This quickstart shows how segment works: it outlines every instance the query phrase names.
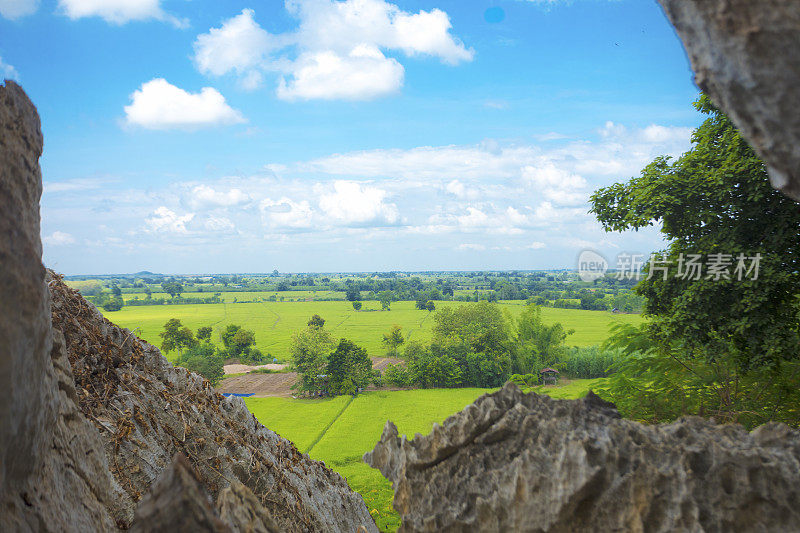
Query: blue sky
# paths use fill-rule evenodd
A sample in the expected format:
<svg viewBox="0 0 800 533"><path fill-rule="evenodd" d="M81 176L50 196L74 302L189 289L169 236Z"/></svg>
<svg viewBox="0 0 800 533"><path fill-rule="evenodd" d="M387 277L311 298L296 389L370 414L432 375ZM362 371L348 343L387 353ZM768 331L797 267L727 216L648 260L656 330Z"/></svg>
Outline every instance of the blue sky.
<svg viewBox="0 0 800 533"><path fill-rule="evenodd" d="M256 2L189 0L0 0L0 74L20 82L38 107L44 134L42 220L45 264L67 274L154 271L171 273L405 270L573 268L579 251L590 246L610 256L622 252L649 253L663 245L656 230L606 235L588 212L588 196L598 187L630 178L656 155L682 153L701 118L690 106L698 94L682 47L656 3L649 0L551 0L465 1L299 0Z"/></svg>

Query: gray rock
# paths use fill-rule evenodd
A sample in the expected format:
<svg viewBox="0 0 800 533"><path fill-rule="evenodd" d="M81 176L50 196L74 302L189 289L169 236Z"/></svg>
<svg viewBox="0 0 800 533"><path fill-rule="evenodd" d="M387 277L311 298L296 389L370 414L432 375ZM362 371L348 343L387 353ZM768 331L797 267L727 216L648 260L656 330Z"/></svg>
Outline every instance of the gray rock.
<svg viewBox="0 0 800 533"><path fill-rule="evenodd" d="M232 529L220 519L213 506L210 498L204 489L197 473L183 454L177 454L169 467L164 469L158 479L154 482L136 510L134 521L130 531L136 533L230 533Z"/></svg>
<svg viewBox="0 0 800 533"><path fill-rule="evenodd" d="M583 400L556 400L534 394L524 394L511 383L497 393L483 396L427 434L407 441L389 421L377 446L363 458L395 484L394 506L402 517L402 531L514 531L587 532L598 531L798 531L800 527L800 432L778 424L763 426L750 434L739 426L723 426L698 418L688 418L666 425L648 426L620 418L613 406L592 395Z"/></svg>
<svg viewBox="0 0 800 533"><path fill-rule="evenodd" d="M733 121L761 158L765 160L773 186L800 202L800 3L795 0L659 0L685 46L696 76L696 82Z"/></svg>
<svg viewBox="0 0 800 533"><path fill-rule="evenodd" d="M48 292L44 283L45 271L41 260L42 250L40 236L39 201L43 189L38 161L42 151L42 137L38 116L33 105L19 86L11 80L0 86L0 392L0 495L14 488L32 473L46 444L55 419L53 386L55 382L50 361L50 318Z"/></svg>
<svg viewBox="0 0 800 533"><path fill-rule="evenodd" d="M261 425L249 411L241 398L221 396L203 378L182 368L173 368L157 349L136 337L132 332L114 326L76 292L53 275L51 282L53 329L64 335L82 412L95 424L101 437L115 483L110 505L116 523L131 524L135 505L176 453L182 453L197 471L204 486L215 499L223 489L234 483L241 483L255 495L282 531L354 531L362 524L371 532L377 529L360 495L352 491L342 477L296 449L293 444Z"/></svg>
<svg viewBox="0 0 800 533"><path fill-rule="evenodd" d="M272 518L249 489L240 483L235 482L220 492L217 503L217 509L222 520L236 533L276 533L280 530Z"/></svg>

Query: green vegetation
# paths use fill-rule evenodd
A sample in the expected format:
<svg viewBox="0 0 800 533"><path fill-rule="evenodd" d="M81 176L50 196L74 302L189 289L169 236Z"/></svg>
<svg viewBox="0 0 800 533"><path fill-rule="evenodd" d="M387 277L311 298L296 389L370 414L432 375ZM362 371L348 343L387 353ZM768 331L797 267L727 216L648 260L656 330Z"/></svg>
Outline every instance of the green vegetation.
<svg viewBox="0 0 800 533"><path fill-rule="evenodd" d="M395 531L399 526L399 517L392 507L393 492L390 483L377 471L364 464L361 459L364 453L371 450L379 439L387 420L394 422L401 433L410 436L429 433L434 423L441 423L449 416L464 408L480 396L496 389L461 388L457 389L432 389L405 391L385 391L367 392L355 398L344 396L314 400L275 398L250 398L244 399L251 411L265 426L293 441L300 451L309 453L311 457L322 461L345 477L352 488L360 493L382 531ZM603 380L577 380L560 387L542 387L533 390L559 398L580 398L589 390L602 385Z"/></svg>
<svg viewBox="0 0 800 533"><path fill-rule="evenodd" d="M652 318L645 328L620 328L610 344L624 350L607 392L627 416L653 422L670 420L685 414L711 415L721 421L742 423L750 428L773 419L795 425L800 423L800 294L800 210L796 203L771 188L764 165L732 124L704 95L695 106L709 118L694 132L692 149L675 161L659 157L631 181L599 190L592 198L594 213L609 232L636 229L660 222L669 247L647 266L650 274L636 286L636 293L647 298L645 310ZM692 258L700 270L699 274L690 265Z"/></svg>
<svg viewBox="0 0 800 533"><path fill-rule="evenodd" d="M165 322L174 317L193 330L206 326L213 326L212 342L221 346L220 333L227 324L237 324L254 332L257 346L280 361L290 361L291 338L295 332L305 327L310 316L316 313L326 318L328 330L338 336L347 338L366 349L371 356L383 355L386 351L382 341L383 334L395 324L402 327L406 341L429 342L432 336L433 314L416 310L414 301L393 302L391 312L379 312L380 304L376 302L365 302L362 311L356 312L347 301L310 302L278 302L134 307L126 305L121 311L105 313L107 317L115 323L132 330L137 329L136 334L150 343L160 345L159 334ZM567 345L587 346L600 344L608 337L611 326L618 323L641 324L642 318L638 315L568 309L559 309L544 307L542 311L542 321L547 324L561 323L566 329L574 329L575 333L568 338ZM513 315L520 313L525 307L525 301L499 303ZM459 305L455 302L438 302L439 309ZM166 354L174 360L176 354Z"/></svg>

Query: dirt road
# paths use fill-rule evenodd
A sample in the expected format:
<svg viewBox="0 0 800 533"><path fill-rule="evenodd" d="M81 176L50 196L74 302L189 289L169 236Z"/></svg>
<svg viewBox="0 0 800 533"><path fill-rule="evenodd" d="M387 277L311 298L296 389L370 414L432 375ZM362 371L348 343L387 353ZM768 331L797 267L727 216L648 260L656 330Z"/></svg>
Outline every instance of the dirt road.
<svg viewBox="0 0 800 533"><path fill-rule="evenodd" d="M256 397L291 397L293 392L291 388L298 379L297 373L292 372L288 373L272 373L268 374L252 373L224 378L216 390L222 393L252 394ZM390 364L396 364L403 361L401 359L384 357L372 358L373 368L382 371ZM227 371L228 367L235 366L247 366L245 365L226 365L226 373L239 373ZM274 365L264 365L268 367Z"/></svg>

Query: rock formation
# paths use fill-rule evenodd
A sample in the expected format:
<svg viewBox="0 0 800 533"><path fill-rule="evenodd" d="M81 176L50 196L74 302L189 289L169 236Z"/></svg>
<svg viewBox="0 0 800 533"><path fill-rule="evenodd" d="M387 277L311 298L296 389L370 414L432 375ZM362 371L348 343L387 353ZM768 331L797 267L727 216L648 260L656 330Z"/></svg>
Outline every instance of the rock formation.
<svg viewBox="0 0 800 533"><path fill-rule="evenodd" d="M800 3L793 0L659 0L685 46L696 76L696 82L732 120L767 165L771 180L775 187L794 199L800 201L800 52Z"/></svg>
<svg viewBox="0 0 800 533"><path fill-rule="evenodd" d="M189 491L173 501L178 507L171 516L166 508L149 504L140 511L140 516L176 517L188 509L199 512L205 509L204 490L219 499L219 516L210 511L204 524L223 523L233 529L260 531L274 528L283 531L378 531L360 495L353 492L339 475L297 451L291 443L259 424L240 398L223 398L200 376L173 366L152 346L110 323L89 303L42 266L38 203L42 188L38 160L43 146L36 109L17 85L9 80L0 92L0 344L0 448L0 531L105 531L131 527L138 503L179 452L185 456L186 469L175 465L156 491L182 482ZM188 470L195 472L202 489L192 490Z"/></svg>
<svg viewBox="0 0 800 533"><path fill-rule="evenodd" d="M554 400L546 396L522 393L514 384L508 384L497 393L485 395L432 430L431 434L408 440L388 421L376 449L365 455L365 461L394 483L394 505L403 520L401 531L539 531L544 532L643 531L797 531L800 520L800 432L779 424L765 425L750 433L739 426L721 425L692 416L666 425L649 426L620 418L614 406L591 393L583 400Z"/></svg>

